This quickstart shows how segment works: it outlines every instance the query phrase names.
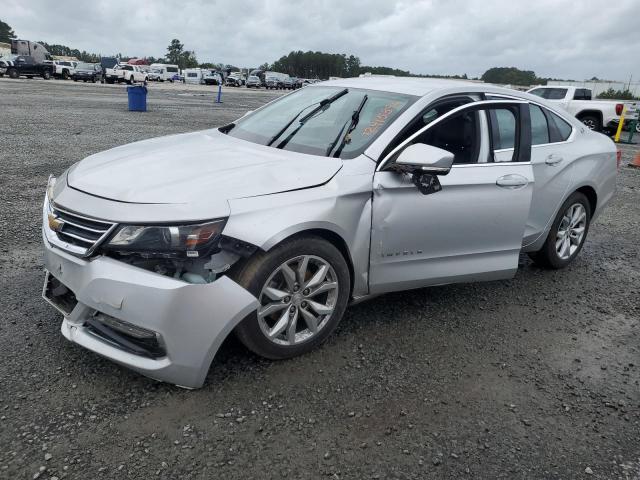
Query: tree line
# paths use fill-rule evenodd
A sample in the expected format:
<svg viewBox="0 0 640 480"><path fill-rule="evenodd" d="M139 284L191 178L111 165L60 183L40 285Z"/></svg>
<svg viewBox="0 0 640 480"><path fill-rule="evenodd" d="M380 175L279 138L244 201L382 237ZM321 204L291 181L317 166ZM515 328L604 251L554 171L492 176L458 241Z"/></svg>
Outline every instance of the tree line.
<svg viewBox="0 0 640 480"><path fill-rule="evenodd" d="M351 54L341 54L299 50L293 51L271 63L265 62L257 68L271 70L302 78L354 77L364 73L384 75L463 79L468 79L466 74L456 75L416 74L409 71L390 67L362 65L359 57ZM180 69L197 67L230 72L241 70L237 67L229 64L198 61L195 51L185 49L185 45L178 39L172 39L164 56L158 57L146 56L147 63L166 63L178 65ZM515 67L492 67L482 74L479 79L487 83L506 84L522 86L546 85L548 81L557 79L538 77L532 70L521 70ZM68 47L63 45L40 42L52 55L77 57L82 62L98 63L102 55ZM0 42L10 43L17 36L12 28L0 19ZM610 90L599 95L600 98L632 99L633 95L628 90L620 91ZM118 53L112 55L126 62L132 57ZM595 76L591 80L598 80Z"/></svg>

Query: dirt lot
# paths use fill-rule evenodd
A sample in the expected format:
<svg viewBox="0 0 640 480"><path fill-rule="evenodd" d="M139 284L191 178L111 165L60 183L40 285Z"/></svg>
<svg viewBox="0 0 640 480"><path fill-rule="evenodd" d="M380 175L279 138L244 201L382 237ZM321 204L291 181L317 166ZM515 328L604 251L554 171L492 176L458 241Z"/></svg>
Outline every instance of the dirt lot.
<svg viewBox="0 0 640 480"><path fill-rule="evenodd" d="M617 198L591 230L582 254L566 271L540 271L524 256L514 281L446 286L384 296L350 309L336 334L321 348L301 358L280 362L261 361L230 338L214 361L205 388L190 392L137 375L66 341L59 332L60 316L40 298L43 276L41 257L40 210L47 176L97 151L145 138L218 126L279 95L273 92L226 89L221 106L214 103L213 89L152 85L147 114L127 112L125 88L58 81L0 79L0 293L0 478L240 478L400 478L546 478L640 479L640 303L637 290L640 282L640 170L620 169ZM624 147L625 162L639 149Z"/></svg>

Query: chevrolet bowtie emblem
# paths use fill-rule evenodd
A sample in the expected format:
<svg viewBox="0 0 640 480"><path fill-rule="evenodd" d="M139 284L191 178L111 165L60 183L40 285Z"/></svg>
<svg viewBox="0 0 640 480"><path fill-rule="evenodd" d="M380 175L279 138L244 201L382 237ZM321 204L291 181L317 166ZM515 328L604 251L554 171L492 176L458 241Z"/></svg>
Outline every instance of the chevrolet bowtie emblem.
<svg viewBox="0 0 640 480"><path fill-rule="evenodd" d="M64 224L64 222L53 214L49 212L48 217L48 224L50 229L57 232L61 231L62 228Z"/></svg>

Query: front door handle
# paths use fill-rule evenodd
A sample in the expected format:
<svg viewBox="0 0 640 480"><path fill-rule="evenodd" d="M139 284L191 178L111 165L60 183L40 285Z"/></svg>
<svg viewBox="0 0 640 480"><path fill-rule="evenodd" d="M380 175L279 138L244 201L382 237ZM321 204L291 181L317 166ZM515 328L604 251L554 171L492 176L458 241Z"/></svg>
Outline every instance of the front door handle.
<svg viewBox="0 0 640 480"><path fill-rule="evenodd" d="M556 154L549 154L545 160L545 164L553 166L556 165L563 161L563 157L560 156Z"/></svg>
<svg viewBox="0 0 640 480"><path fill-rule="evenodd" d="M519 189L525 187L529 183L526 177L516 174L509 174L499 177L496 181L496 185L503 188L514 189Z"/></svg>

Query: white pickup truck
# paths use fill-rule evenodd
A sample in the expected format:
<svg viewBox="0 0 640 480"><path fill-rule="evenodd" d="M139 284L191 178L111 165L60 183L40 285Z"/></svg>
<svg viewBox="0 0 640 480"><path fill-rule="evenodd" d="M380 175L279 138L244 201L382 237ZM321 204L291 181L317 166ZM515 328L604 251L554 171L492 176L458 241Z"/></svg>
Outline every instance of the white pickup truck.
<svg viewBox="0 0 640 480"><path fill-rule="evenodd" d="M55 69L53 75L57 78L61 78L66 80L72 77L75 72L75 69L79 62L73 61L59 60L55 60L52 62Z"/></svg>
<svg viewBox="0 0 640 480"><path fill-rule="evenodd" d="M623 109L626 103L628 110L633 108L633 104L638 102L631 102L616 100L592 100L592 93L590 89L571 86L546 86L530 89L528 93L541 97L552 103L557 103L570 113L580 120L589 128L596 131L605 131L611 133L617 129Z"/></svg>
<svg viewBox="0 0 640 480"><path fill-rule="evenodd" d="M139 65L119 64L111 68L105 69L105 81L111 84L117 82L126 82L130 84L137 82L146 82L148 79L148 73L144 71Z"/></svg>

